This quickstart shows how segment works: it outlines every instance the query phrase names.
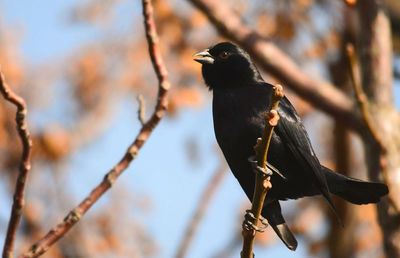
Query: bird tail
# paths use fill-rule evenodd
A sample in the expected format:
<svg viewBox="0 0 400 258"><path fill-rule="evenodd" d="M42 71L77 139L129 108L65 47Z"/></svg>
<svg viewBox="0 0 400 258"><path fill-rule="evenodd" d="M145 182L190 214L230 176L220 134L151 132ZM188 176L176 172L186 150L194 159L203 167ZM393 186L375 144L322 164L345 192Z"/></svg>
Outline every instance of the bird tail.
<svg viewBox="0 0 400 258"><path fill-rule="evenodd" d="M327 179L328 185L330 192L354 204L362 204L375 203L379 202L381 197L388 194L388 187L384 184L364 181L345 176L335 172L323 166L323 171Z"/></svg>
<svg viewBox="0 0 400 258"><path fill-rule="evenodd" d="M273 229L275 232L288 248L293 251L296 250L298 244L296 239L293 234L290 230L285 221L282 215L280 205L278 201L275 201L263 207L262 215L267 219L269 224Z"/></svg>

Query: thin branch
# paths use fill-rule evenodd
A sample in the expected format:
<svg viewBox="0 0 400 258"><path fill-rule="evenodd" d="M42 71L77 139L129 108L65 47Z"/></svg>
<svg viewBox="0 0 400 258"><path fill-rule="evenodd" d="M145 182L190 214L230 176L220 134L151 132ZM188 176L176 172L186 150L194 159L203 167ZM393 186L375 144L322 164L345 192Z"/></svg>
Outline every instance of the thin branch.
<svg viewBox="0 0 400 258"><path fill-rule="evenodd" d="M365 123L367 127L369 133L378 146L380 151L384 154L388 151L385 145L379 130L376 128L376 124L373 119L372 115L370 111L370 104L367 96L362 88L361 77L361 72L358 60L355 53L353 44L347 44L346 49L349 60L350 66L350 71L352 83L356 97L358 105ZM390 202L393 206L398 213L400 209L392 196L393 195L391 190L388 194L390 198L388 198ZM382 172L384 176L383 179L386 185L390 185L389 178L386 170L383 168Z"/></svg>
<svg viewBox="0 0 400 258"><path fill-rule="evenodd" d="M137 97L138 103L139 103L138 114L138 118L142 126L145 124L145 101L142 95L143 94L139 94Z"/></svg>
<svg viewBox="0 0 400 258"><path fill-rule="evenodd" d="M358 132L363 132L365 126L357 113L353 109L354 104L353 100L329 82L320 80L313 79L300 70L293 60L279 49L278 47L244 24L241 18L228 7L224 1L204 0L188 0L207 16L210 21L222 35L234 41L244 48L259 64L261 68L275 77L288 87L310 103L343 123L348 127Z"/></svg>
<svg viewBox="0 0 400 258"><path fill-rule="evenodd" d="M177 253L175 257L180 258L186 257L187 250L188 250L198 227L210 203L219 186L220 186L227 171L226 163L221 161L213 176L207 185L203 192L203 193L192 218L188 225L180 243Z"/></svg>
<svg viewBox="0 0 400 258"><path fill-rule="evenodd" d="M65 217L63 221L50 230L43 238L30 247L28 251L19 257L37 257L47 251L49 247L62 237L70 229L74 226L95 202L112 186L115 181L137 156L139 151L149 137L156 126L164 115L167 105L167 93L170 85L167 79L167 71L164 64L158 42L158 39L153 14L153 8L150 0L142 0L145 29L149 47L149 54L159 82L157 102L155 109L151 117L142 127L136 138L118 164L111 169L105 176L101 183L96 187L92 191L88 196Z"/></svg>
<svg viewBox="0 0 400 258"><path fill-rule="evenodd" d="M348 57L350 66L350 72L352 83L356 97L358 105L362 115L362 117L370 134L374 139L382 151L385 152L386 150L385 146L383 142L382 138L374 124L369 108L370 106L368 98L362 88L361 77L361 72L358 60L355 54L354 47L350 42L346 47Z"/></svg>
<svg viewBox="0 0 400 258"><path fill-rule="evenodd" d="M282 86L276 85L271 96L269 110L265 117L266 122L266 126L261 140L258 140L254 148L256 152L257 164L261 168L270 172L266 165L268 150L274 127L278 124L279 116L277 110L280 99L284 97ZM253 197L251 211L255 218L252 222L255 226L257 226L267 192L273 187L270 181L270 177L265 174L257 173L256 176L255 189ZM243 246L241 254L241 258L251 258L254 256L252 251L256 230L249 228L243 227Z"/></svg>
<svg viewBox="0 0 400 258"><path fill-rule="evenodd" d="M5 78L0 67L0 92L6 100L16 105L17 109L16 116L17 130L21 139L23 148L21 161L19 169L19 173L16 184L12 208L3 251L3 258L13 257L13 251L18 227L24 205L24 190L27 177L31 167L31 158L32 140L31 140L26 121L27 108L24 99L13 92L6 83Z"/></svg>

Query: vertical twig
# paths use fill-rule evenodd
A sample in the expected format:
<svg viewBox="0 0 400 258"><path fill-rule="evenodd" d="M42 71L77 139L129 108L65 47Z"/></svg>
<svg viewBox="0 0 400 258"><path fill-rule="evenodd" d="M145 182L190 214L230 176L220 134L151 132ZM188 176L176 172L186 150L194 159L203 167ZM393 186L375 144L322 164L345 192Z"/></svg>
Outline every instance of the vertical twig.
<svg viewBox="0 0 400 258"><path fill-rule="evenodd" d="M262 138L257 140L257 143L254 148L256 152L257 161L257 165L265 170L269 170L266 166L266 160L271 137L274 127L278 124L279 116L277 112L277 108L280 100L284 96L282 86L276 85L273 90L270 103L269 110L265 117L266 125ZM256 176L255 189L253 197L251 211L255 218L253 224L257 226L259 218L260 217L264 201L268 190L272 188L270 181L270 176L263 174L257 173ZM256 233L255 229L247 229L244 227L242 232L243 238L243 246L241 254L241 258L253 258L253 252L252 252L254 240Z"/></svg>
<svg viewBox="0 0 400 258"><path fill-rule="evenodd" d="M88 196L65 217L63 221L50 230L43 238L30 247L28 251L19 257L37 257L47 251L49 247L57 241L70 229L74 226L95 202L112 186L115 181L129 165L133 159L137 157L139 151L149 137L156 126L164 115L167 105L167 93L170 85L167 79L167 71L163 61L158 43L158 39L153 14L153 8L150 0L142 0L146 35L149 48L149 52L153 66L159 82L157 102L154 112L150 118L141 128L133 143L132 143L119 163L110 170L105 176L103 180L98 186L94 188Z"/></svg>
<svg viewBox="0 0 400 258"><path fill-rule="evenodd" d="M31 167L30 161L31 159L31 153L32 141L27 127L26 118L27 110L25 100L13 92L12 92L5 81L5 78L0 67L0 92L6 100L16 105L17 109L16 116L17 130L21 139L23 148L21 161L19 169L19 174L17 179L10 218L7 231L3 252L3 258L13 257L13 252L16 235L24 204L24 190L27 177Z"/></svg>
<svg viewBox="0 0 400 258"><path fill-rule="evenodd" d="M201 198L197 206L197 208L193 215L191 220L187 227L184 235L183 236L176 255L175 257L180 258L186 257L186 253L189 248L190 244L192 241L199 224L202 219L213 196L222 182L227 170L226 162L220 162L220 164L214 174L214 175L209 182L204 190Z"/></svg>
<svg viewBox="0 0 400 258"><path fill-rule="evenodd" d="M384 155L387 151L386 146L382 138L381 132L377 129L376 124L374 120L370 111L370 104L369 100L362 87L361 76L361 71L358 59L357 59L353 45L349 43L346 47L348 57L350 66L350 72L352 83L356 97L358 105L367 128L369 133L379 148L379 151ZM389 196L388 201L392 204L396 211L400 211L400 208L395 201L395 198L392 191L389 191L388 196ZM387 181L389 177L385 169L382 169L384 183L390 186L390 182Z"/></svg>
<svg viewBox="0 0 400 258"><path fill-rule="evenodd" d="M367 127L369 132L376 142L382 151L385 152L386 150L385 146L380 135L378 131L375 127L372 117L369 110L369 101L367 96L362 88L361 77L361 72L358 60L355 54L354 47L350 42L346 47L348 57L350 66L350 72L352 83L356 97L357 102L359 107L364 121Z"/></svg>

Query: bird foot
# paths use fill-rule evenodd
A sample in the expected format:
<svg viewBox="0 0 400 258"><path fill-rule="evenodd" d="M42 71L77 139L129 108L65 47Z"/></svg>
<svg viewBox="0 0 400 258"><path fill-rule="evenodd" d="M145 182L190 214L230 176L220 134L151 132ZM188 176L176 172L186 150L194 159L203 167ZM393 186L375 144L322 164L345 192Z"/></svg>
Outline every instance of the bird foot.
<svg viewBox="0 0 400 258"><path fill-rule="evenodd" d="M285 180L287 180L287 178L276 168L271 164L267 162L266 163L266 167L265 169L259 166L258 165L254 155L248 158L248 159L255 173L259 173L265 175L270 176L274 173L273 172L275 173Z"/></svg>
<svg viewBox="0 0 400 258"><path fill-rule="evenodd" d="M272 174L271 168L270 170L268 166L265 168L261 168L263 167L258 166L256 159L255 161L255 156L252 156L248 158L248 160L250 163L252 167L254 172L260 174L268 176L272 176L273 172Z"/></svg>
<svg viewBox="0 0 400 258"><path fill-rule="evenodd" d="M246 213L244 217L245 218L242 225L243 229L248 230L254 230L258 232L264 232L268 225L268 221L263 217L260 214L259 220L263 226L259 227L255 225L256 218L252 212L250 211L252 210L246 210Z"/></svg>

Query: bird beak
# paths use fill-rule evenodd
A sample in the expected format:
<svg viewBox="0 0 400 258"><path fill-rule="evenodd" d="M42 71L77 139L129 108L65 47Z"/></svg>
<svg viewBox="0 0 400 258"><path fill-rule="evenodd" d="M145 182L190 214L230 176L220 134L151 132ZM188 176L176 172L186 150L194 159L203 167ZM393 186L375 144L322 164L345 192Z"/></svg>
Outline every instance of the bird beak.
<svg viewBox="0 0 400 258"><path fill-rule="evenodd" d="M208 51L208 49L205 49L193 55L195 61L196 61L202 64L213 64L214 62L214 58Z"/></svg>

